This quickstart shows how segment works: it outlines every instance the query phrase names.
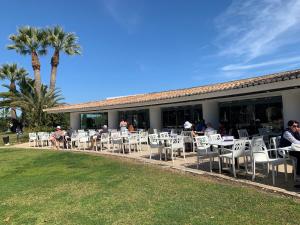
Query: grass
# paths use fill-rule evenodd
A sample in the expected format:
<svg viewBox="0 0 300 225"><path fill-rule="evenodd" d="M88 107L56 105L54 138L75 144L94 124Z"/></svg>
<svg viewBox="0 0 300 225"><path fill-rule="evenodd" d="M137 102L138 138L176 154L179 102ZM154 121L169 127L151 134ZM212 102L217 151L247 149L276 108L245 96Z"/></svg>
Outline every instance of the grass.
<svg viewBox="0 0 300 225"><path fill-rule="evenodd" d="M150 166L137 164L126 161L78 153L37 150L7 149L1 148L0 157L0 224L100 224L135 224L139 225L146 224L281 224L299 224L300 218L300 204L291 198L276 196L258 191L252 188L242 187L212 181L205 178L182 175Z"/></svg>
<svg viewBox="0 0 300 225"><path fill-rule="evenodd" d="M28 133L26 132L22 133L22 134L19 139L20 140L17 140L17 136L16 133L8 132L0 132L0 146L4 146L3 137L5 136L9 136L9 141L10 145L20 143L28 142Z"/></svg>

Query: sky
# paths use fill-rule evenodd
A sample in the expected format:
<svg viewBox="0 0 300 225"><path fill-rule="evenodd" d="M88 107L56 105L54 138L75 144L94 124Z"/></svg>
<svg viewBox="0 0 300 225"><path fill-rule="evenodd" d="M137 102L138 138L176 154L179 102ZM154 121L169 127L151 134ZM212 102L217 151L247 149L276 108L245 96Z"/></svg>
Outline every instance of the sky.
<svg viewBox="0 0 300 225"><path fill-rule="evenodd" d="M26 69L33 78L33 73L30 56L22 56L11 50L7 50L6 46L11 43L8 38L10 34L15 34L18 27L28 25L42 28L60 25L67 32L73 32L78 36L82 51L81 56L69 56L62 54L59 65L56 84L61 90L65 103L76 103L99 100L111 97L153 92L198 86L228 81L300 68L300 0L164 0L54 0L50 1L34 0L2 0L0 4L1 10L0 19L0 64L7 63L16 63ZM43 83L49 85L50 71L50 60L53 52L50 48L47 56L41 56L41 74Z"/></svg>

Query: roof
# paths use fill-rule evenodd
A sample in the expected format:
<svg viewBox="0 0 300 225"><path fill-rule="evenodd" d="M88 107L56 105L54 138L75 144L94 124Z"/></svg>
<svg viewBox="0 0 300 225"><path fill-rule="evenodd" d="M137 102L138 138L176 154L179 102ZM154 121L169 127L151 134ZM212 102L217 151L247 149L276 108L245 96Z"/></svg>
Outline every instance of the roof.
<svg viewBox="0 0 300 225"><path fill-rule="evenodd" d="M277 73L244 79L227 82L189 88L173 90L143 94L134 95L119 97L105 99L105 100L89 102L77 104L63 105L47 109L44 111L51 112L62 111L77 110L81 110L89 108L103 107L120 105L141 103L162 100L171 99L175 98L188 96L205 94L209 93L229 90L236 89L265 84L278 82L286 80L296 79L300 78L300 69L296 70L288 71Z"/></svg>

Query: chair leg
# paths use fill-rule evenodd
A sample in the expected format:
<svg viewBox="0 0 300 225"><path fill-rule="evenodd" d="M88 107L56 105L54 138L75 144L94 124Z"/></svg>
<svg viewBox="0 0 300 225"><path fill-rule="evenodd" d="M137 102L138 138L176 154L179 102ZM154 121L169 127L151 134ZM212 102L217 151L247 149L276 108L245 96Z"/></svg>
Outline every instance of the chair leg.
<svg viewBox="0 0 300 225"><path fill-rule="evenodd" d="M219 161L219 172L221 175L221 170L222 158L220 156Z"/></svg>
<svg viewBox="0 0 300 225"><path fill-rule="evenodd" d="M275 169L273 164L272 166L272 179L273 187L275 184Z"/></svg>
<svg viewBox="0 0 300 225"><path fill-rule="evenodd" d="M210 161L210 172L212 172L212 161L211 156L209 157Z"/></svg>
<svg viewBox="0 0 300 225"><path fill-rule="evenodd" d="M232 168L234 177L236 178L236 174L235 165L235 160L236 159L232 158Z"/></svg>
<svg viewBox="0 0 300 225"><path fill-rule="evenodd" d="M199 169L199 165L200 161L199 159L199 155L197 155L197 169Z"/></svg>
<svg viewBox="0 0 300 225"><path fill-rule="evenodd" d="M287 165L285 161L284 163L285 177L285 182L287 182Z"/></svg>
<svg viewBox="0 0 300 225"><path fill-rule="evenodd" d="M255 161L253 161L252 164L252 173L253 173L252 177L252 181L254 181L255 177Z"/></svg>

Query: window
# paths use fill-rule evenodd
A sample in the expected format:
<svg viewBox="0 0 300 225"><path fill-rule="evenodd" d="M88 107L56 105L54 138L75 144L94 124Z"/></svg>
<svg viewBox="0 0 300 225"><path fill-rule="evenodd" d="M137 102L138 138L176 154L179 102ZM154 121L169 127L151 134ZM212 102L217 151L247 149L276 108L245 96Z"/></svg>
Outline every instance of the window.
<svg viewBox="0 0 300 225"><path fill-rule="evenodd" d="M150 126L149 114L149 110L147 109L143 110L139 110L125 111L120 111L119 114L119 120L120 122L123 118L124 119L127 121L128 125L131 124L133 125L135 129L148 129Z"/></svg>
<svg viewBox="0 0 300 225"><path fill-rule="evenodd" d="M200 105L190 105L188 106L172 107L166 108L162 108L162 118L163 128L182 128L185 121L189 121L194 124L202 119L202 106Z"/></svg>
<svg viewBox="0 0 300 225"><path fill-rule="evenodd" d="M81 121L80 125L81 129L98 129L102 127L103 125L107 125L108 123L108 114L106 113L89 113L85 114L81 114L80 117L80 121Z"/></svg>
<svg viewBox="0 0 300 225"><path fill-rule="evenodd" d="M263 127L272 127L272 129L278 131L283 128L282 100L280 96L264 98L257 99L253 99L238 101L221 103L219 104L220 110L220 121L225 125L227 129L236 129L247 128L250 134L254 134L258 133L258 128Z"/></svg>

